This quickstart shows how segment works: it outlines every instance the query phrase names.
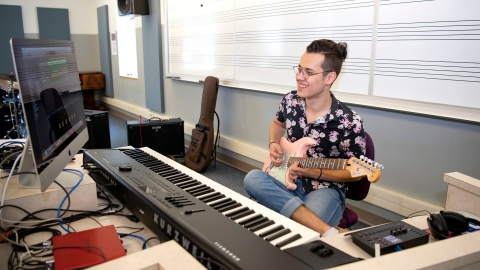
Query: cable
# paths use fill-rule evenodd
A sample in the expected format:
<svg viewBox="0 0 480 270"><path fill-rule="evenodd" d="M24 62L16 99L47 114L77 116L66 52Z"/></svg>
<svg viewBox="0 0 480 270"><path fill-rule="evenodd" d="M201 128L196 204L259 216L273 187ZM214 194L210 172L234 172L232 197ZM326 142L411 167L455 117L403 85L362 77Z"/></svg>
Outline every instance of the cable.
<svg viewBox="0 0 480 270"><path fill-rule="evenodd" d="M75 186L74 185L71 189L63 199L60 204L58 208L57 215L58 218L60 218L60 214L61 208L64 202L69 195L79 186L83 179L84 175L81 171L73 169L65 169L62 171L77 173L80 175L80 179ZM58 223L62 229L64 229L67 233L71 233L68 229L64 227L62 222L60 221L58 221Z"/></svg>
<svg viewBox="0 0 480 270"><path fill-rule="evenodd" d="M0 167L3 171L3 167L2 167L4 163L10 159L12 157L18 154L20 154L24 151L22 150L20 151L18 151L11 153L1 161L0 166ZM14 168L13 166L12 168Z"/></svg>
<svg viewBox="0 0 480 270"><path fill-rule="evenodd" d="M216 111L214 111L214 113L217 118L217 133L215 139L213 150L214 162L214 168L216 168L216 151L219 146L219 142L218 140L220 136L220 129L219 131L220 124L220 120L218 115Z"/></svg>
<svg viewBox="0 0 480 270"><path fill-rule="evenodd" d="M68 192L65 188L65 187L55 180L54 183L56 183L65 193L68 200L68 203L64 213L59 216L61 217L63 216L69 211L71 200Z"/></svg>
<svg viewBox="0 0 480 270"><path fill-rule="evenodd" d="M160 241L161 244L163 242L157 237L150 237L152 238L147 238L149 239L145 240L142 246L142 249L146 249L147 242L149 242L151 240L155 240L155 239Z"/></svg>
<svg viewBox="0 0 480 270"><path fill-rule="evenodd" d="M0 148L6 145L15 144L21 144L22 146L26 143L25 142L19 141L8 141L0 144Z"/></svg>
<svg viewBox="0 0 480 270"><path fill-rule="evenodd" d="M431 213L429 211L425 210L419 210L421 211L417 211L412 213L405 218L409 219L407 218L417 217L412 215L415 215L413 214L423 213L421 212L426 212L431 215Z"/></svg>
<svg viewBox="0 0 480 270"><path fill-rule="evenodd" d="M142 237L134 234L128 234L118 233L119 237L122 238L128 236L137 238L141 240L143 244L144 243L147 241Z"/></svg>
<svg viewBox="0 0 480 270"><path fill-rule="evenodd" d="M130 233L127 233L127 234L119 232L122 234L126 234L123 236L128 236L128 235L137 233L143 230L144 230L144 228L140 228L124 227L115 227L118 229L123 228L134 229L136 230Z"/></svg>
<svg viewBox="0 0 480 270"><path fill-rule="evenodd" d="M12 173L13 175L13 170L11 170L8 178L5 184L4 189L2 196L2 198L0 203L0 207L3 207L6 193L7 187L11 179ZM22 153L20 153L14 162L14 165L13 163L12 168L16 168L15 167L17 163L20 159L22 155ZM0 217L1 219L1 214L2 210L0 208ZM0 221L1 226L3 227L3 222Z"/></svg>

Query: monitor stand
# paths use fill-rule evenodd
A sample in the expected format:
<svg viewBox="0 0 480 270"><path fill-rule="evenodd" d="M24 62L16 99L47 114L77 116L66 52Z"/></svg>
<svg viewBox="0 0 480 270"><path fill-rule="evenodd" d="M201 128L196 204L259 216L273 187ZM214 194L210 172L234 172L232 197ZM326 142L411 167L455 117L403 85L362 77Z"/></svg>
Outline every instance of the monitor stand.
<svg viewBox="0 0 480 270"><path fill-rule="evenodd" d="M52 183L48 186L46 185L50 183L42 183L38 174L34 160L33 151L32 153L30 139L27 137L24 147L18 172L23 174L18 174L18 182L23 188L40 189L44 191L48 188L60 189L61 187L52 181ZM80 179L80 175L74 172L68 171L61 171L59 175L54 179L59 183L65 188L71 188L77 184Z"/></svg>

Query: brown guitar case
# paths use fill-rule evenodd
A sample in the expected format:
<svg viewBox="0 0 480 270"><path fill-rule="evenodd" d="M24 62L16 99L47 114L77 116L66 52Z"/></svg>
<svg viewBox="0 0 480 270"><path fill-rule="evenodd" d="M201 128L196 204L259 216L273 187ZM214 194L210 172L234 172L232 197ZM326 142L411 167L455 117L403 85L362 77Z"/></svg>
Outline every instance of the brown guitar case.
<svg viewBox="0 0 480 270"><path fill-rule="evenodd" d="M209 76L204 80L204 86L201 107L200 119L195 128L192 132L190 145L186 154L185 155L185 165L189 168L195 171L200 172L204 171L209 165L212 160L214 145L214 127L213 123L215 111L218 89L219 83L219 79L215 77Z"/></svg>

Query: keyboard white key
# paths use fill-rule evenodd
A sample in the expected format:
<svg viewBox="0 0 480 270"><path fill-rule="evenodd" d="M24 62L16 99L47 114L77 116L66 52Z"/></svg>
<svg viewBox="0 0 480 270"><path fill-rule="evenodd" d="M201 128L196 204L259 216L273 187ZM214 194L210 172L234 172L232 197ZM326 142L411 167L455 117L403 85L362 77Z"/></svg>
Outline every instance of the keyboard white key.
<svg viewBox="0 0 480 270"><path fill-rule="evenodd" d="M291 247L311 242L319 239L319 233L316 232L274 211L271 210L256 202L192 170L146 147L141 149L145 152L183 173L192 178L175 184L180 185L193 179L201 183L197 185L186 188L185 190L191 191L202 185L205 185L215 190L198 196L196 197L201 200L208 197L217 192L225 196L225 197L217 199L207 202L208 206L230 198L241 204L241 206L236 207L227 211L223 212L224 216L235 212L243 208L249 208L255 212L237 219L234 221L240 223L253 217L258 214L271 220L275 223L252 233L254 233L260 237L260 235L280 225L291 231L282 236L270 241L273 246L297 234L300 234L300 239L294 241L280 248L285 249ZM274 234L263 237L264 239L272 236Z"/></svg>

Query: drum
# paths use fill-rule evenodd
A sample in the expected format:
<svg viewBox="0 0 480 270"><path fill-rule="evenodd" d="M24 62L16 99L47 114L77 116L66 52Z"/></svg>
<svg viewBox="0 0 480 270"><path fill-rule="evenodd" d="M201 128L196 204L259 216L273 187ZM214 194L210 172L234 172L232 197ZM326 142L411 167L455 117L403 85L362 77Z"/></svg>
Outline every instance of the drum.
<svg viewBox="0 0 480 270"><path fill-rule="evenodd" d="M11 139L26 138L26 130L24 121L22 108L19 96L19 92L18 89L13 89L13 91L8 91L3 88L0 88L0 139Z"/></svg>

